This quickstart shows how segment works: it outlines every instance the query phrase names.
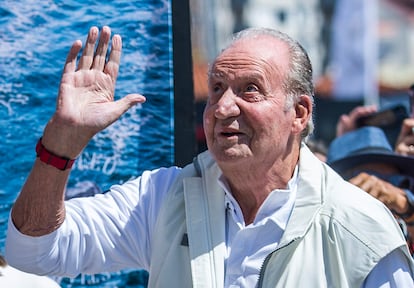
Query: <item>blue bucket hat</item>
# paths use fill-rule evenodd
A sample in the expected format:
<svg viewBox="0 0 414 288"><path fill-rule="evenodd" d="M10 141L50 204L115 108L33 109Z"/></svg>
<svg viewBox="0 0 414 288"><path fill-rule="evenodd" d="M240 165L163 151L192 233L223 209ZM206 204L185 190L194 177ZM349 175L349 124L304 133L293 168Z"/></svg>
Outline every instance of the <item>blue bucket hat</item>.
<svg viewBox="0 0 414 288"><path fill-rule="evenodd" d="M395 153L389 143L385 134L381 128L371 126L367 126L347 133L333 140L329 147L327 158L327 164L329 165L340 174L353 167L367 163L388 163L398 168L402 174L407 175L414 176L414 157L406 156Z"/></svg>

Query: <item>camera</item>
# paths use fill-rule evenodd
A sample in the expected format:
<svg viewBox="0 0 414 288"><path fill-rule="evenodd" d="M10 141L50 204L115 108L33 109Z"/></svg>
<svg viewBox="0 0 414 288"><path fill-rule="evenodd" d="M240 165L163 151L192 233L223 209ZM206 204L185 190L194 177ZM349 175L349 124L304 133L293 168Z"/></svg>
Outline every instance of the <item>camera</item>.
<svg viewBox="0 0 414 288"><path fill-rule="evenodd" d="M407 110L405 106L399 104L386 109L381 110L372 114L358 118L356 122L357 127L370 126L374 126L378 127L382 129L386 135L390 144L394 146L395 143L400 131L403 122L405 118L408 118L408 114Z"/></svg>
<svg viewBox="0 0 414 288"><path fill-rule="evenodd" d="M408 117L407 109L402 105L397 105L390 108L376 112L372 114L358 118L356 122L357 127L370 126L385 127L397 125L401 126L403 120Z"/></svg>

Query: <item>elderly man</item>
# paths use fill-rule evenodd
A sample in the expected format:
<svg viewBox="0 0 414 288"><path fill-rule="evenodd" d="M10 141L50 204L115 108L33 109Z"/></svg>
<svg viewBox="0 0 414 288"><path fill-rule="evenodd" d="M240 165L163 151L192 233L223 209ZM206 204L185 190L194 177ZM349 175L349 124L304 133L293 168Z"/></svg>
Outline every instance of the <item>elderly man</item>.
<svg viewBox="0 0 414 288"><path fill-rule="evenodd" d="M74 42L67 59L58 96L58 106L37 146L38 158L12 210L7 241L7 258L12 265L41 274L75 275L135 267L149 270L149 287L325 287L413 287L413 263L400 229L389 210L381 203L358 188L345 181L312 154L302 141L312 130L312 109L313 101L312 68L307 55L301 46L286 35L269 29L249 29L238 34L230 45L219 54L212 65L209 75L209 97L204 114L204 127L209 150L197 156L195 161L182 169L175 167L146 171L138 178L121 185L115 185L107 193L93 197L64 201L63 196L71 165L94 134L106 127L133 105L144 101L143 95L131 94L114 103L113 96L121 49L121 37L113 36L110 57L105 63L110 28L103 27L96 52L92 47L98 37L98 28L92 27L77 68L75 62L82 43Z"/></svg>

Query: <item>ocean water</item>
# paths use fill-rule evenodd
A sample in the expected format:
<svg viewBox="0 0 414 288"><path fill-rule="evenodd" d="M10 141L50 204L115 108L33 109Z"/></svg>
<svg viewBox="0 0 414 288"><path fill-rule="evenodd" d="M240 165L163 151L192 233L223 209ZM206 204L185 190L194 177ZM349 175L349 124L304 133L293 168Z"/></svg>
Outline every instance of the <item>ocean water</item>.
<svg viewBox="0 0 414 288"><path fill-rule="evenodd" d="M115 94L117 99L129 93L137 92L147 96L147 102L131 109L118 121L94 137L90 144L75 163L69 184L72 193L81 193L92 185L96 189L104 191L112 184L119 183L141 174L143 170L173 164L173 118L171 9L169 0L104 1L78 0L49 1L45 0L2 0L0 4L0 142L1 159L0 170L0 253L4 253L4 243L9 213L18 192L30 170L35 157L35 145L54 109L62 68L72 42L79 38L84 42L90 26L110 26L113 32L121 35L123 39L123 54ZM145 285L146 273L130 270L111 274L81 275L75 279L58 279L63 287L138 287Z"/></svg>

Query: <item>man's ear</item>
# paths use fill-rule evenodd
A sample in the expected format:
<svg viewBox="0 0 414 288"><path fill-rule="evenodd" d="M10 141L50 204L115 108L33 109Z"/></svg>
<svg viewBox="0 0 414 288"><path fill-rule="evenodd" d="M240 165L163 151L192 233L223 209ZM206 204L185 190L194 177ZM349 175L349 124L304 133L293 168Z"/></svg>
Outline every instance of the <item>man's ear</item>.
<svg viewBox="0 0 414 288"><path fill-rule="evenodd" d="M295 108L296 117L294 121L292 129L297 133L302 133L302 131L306 129L309 121L312 116L313 106L312 101L310 96L306 95L301 95L299 101L296 103Z"/></svg>

